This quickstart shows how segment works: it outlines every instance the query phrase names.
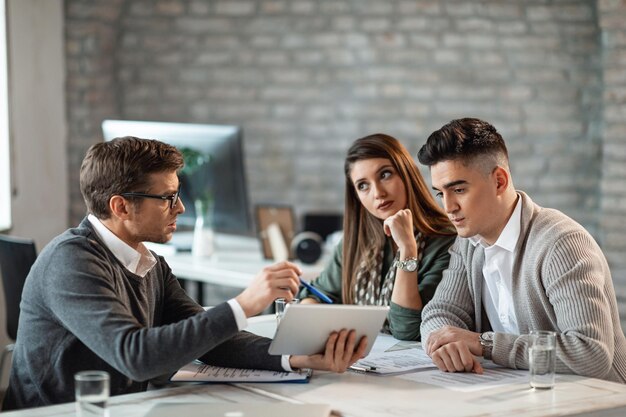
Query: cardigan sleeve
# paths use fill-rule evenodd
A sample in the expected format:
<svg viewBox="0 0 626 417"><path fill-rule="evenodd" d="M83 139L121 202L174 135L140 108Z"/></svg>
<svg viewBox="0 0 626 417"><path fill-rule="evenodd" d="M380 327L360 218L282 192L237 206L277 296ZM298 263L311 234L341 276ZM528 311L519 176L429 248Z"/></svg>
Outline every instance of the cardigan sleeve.
<svg viewBox="0 0 626 417"><path fill-rule="evenodd" d="M443 272L449 266L450 255L448 251L454 241L456 236L439 236L429 238L424 249L424 253L417 272L418 287L423 306L427 305L433 297L436 289L441 281ZM390 302L390 310L388 318L392 335L396 338L402 340L420 340L420 327L422 320L422 313L423 309L412 309L403 307L393 302Z"/></svg>
<svg viewBox="0 0 626 417"><path fill-rule="evenodd" d="M474 307L467 270L461 254L462 246L461 241L458 237L449 250L450 256L450 262L448 268L443 271L441 283L437 288L432 299L422 310L422 321L420 329L423 343L427 341L430 333L444 326L448 325L474 331L475 323L475 314Z"/></svg>
<svg viewBox="0 0 626 417"><path fill-rule="evenodd" d="M610 277L599 248L588 234L583 232L575 232L563 235L555 242L537 267L541 275L535 285L539 285L547 298L549 305L530 313L540 315L547 314L540 310L547 311L549 316L552 309L555 322L545 328L557 331L557 351L556 370L560 373L573 373L590 377L603 378L612 368L615 353L614 334L610 305L605 288ZM494 340L493 362L513 368L528 369L528 351L530 342L529 335L517 335L496 333Z"/></svg>

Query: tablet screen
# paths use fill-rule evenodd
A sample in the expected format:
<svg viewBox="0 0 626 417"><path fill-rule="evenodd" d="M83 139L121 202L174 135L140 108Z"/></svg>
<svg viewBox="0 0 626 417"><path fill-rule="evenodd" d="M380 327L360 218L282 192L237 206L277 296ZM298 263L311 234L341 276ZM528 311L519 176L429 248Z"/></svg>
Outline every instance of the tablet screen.
<svg viewBox="0 0 626 417"><path fill-rule="evenodd" d="M357 334L357 341L363 336L368 336L368 343L365 354L369 353L388 313L389 307L385 306L373 306L302 304L290 305L285 312L269 349L269 353L273 355L285 354L292 355L309 355L323 352L328 337L332 331L338 331L342 329L355 329Z"/></svg>

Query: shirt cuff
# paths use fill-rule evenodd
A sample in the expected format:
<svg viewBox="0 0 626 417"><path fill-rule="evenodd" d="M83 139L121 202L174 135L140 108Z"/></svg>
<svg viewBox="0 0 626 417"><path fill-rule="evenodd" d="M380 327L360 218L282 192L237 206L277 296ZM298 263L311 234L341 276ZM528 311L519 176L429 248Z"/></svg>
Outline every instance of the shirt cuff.
<svg viewBox="0 0 626 417"><path fill-rule="evenodd" d="M281 364L284 370L288 372L292 372L293 370L290 365L289 360L289 359L291 355L282 355L281 360Z"/></svg>
<svg viewBox="0 0 626 417"><path fill-rule="evenodd" d="M233 312L236 322L238 330L240 331L246 328L248 324L247 318L242 308L238 302L234 298L229 300L228 301L228 305L229 304Z"/></svg>

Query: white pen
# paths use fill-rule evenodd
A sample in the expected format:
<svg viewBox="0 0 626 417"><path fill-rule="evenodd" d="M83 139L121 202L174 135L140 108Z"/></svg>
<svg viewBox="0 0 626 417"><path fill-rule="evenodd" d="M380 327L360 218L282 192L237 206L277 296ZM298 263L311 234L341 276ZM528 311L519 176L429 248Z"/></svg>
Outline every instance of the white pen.
<svg viewBox="0 0 626 417"><path fill-rule="evenodd" d="M348 369L352 370L352 371L364 373L374 371L376 370L376 367L365 365L360 365L352 364Z"/></svg>

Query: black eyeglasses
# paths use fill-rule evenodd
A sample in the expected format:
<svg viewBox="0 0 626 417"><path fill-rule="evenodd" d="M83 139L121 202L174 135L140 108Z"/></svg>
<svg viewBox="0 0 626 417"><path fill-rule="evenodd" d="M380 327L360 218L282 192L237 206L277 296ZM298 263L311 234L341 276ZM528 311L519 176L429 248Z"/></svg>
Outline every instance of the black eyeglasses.
<svg viewBox="0 0 626 417"><path fill-rule="evenodd" d="M145 193L133 192L121 193L120 195L124 197L131 197L148 198L159 199L164 201L169 199L169 208L172 209L176 206L179 200L180 192L180 186L176 193L169 195L161 195L149 194Z"/></svg>

